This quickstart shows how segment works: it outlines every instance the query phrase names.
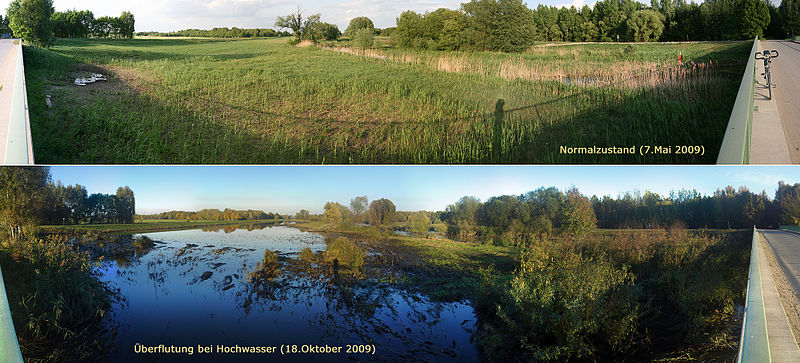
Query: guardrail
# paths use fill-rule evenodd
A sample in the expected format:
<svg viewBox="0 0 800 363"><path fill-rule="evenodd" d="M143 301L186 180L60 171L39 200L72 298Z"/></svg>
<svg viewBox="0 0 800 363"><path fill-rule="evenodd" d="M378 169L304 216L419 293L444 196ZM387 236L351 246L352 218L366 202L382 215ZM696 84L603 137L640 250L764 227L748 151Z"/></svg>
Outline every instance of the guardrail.
<svg viewBox="0 0 800 363"><path fill-rule="evenodd" d="M22 363L23 361L18 342L14 328L2 275L2 271L0 268L0 361L11 363Z"/></svg>
<svg viewBox="0 0 800 363"><path fill-rule="evenodd" d="M23 55L21 42L16 48L18 52L17 63L14 78L14 86L11 101L11 108L8 129L8 133L5 148L5 157L4 164L25 165L34 164L32 144L30 129L30 121L28 109L27 94L25 81Z"/></svg>
<svg viewBox="0 0 800 363"><path fill-rule="evenodd" d="M749 164L750 143L752 128L754 101L755 61L754 57L758 46L758 37L756 36L754 41L734 105L724 136L723 140L717 160L717 164Z"/></svg>
<svg viewBox="0 0 800 363"><path fill-rule="evenodd" d="M754 225L750 264L746 294L746 299L740 343L737 363L746 362L771 362L771 357L767 332L766 319L766 315L761 283L761 270L759 264L758 253L759 247L757 230Z"/></svg>

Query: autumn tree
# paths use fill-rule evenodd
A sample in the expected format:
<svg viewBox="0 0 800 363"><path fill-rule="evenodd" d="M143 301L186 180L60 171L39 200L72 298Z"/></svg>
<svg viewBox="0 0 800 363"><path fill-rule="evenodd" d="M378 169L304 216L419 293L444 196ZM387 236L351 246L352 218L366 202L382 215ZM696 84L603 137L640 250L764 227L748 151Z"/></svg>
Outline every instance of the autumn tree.
<svg viewBox="0 0 800 363"><path fill-rule="evenodd" d="M388 224L393 222L396 211L396 207L392 201L384 198L371 201L368 213L368 218L370 226L380 227L381 224Z"/></svg>
<svg viewBox="0 0 800 363"><path fill-rule="evenodd" d="M337 223L342 223L342 215L340 210L335 203L331 202L327 202L324 207L324 215L327 221Z"/></svg>

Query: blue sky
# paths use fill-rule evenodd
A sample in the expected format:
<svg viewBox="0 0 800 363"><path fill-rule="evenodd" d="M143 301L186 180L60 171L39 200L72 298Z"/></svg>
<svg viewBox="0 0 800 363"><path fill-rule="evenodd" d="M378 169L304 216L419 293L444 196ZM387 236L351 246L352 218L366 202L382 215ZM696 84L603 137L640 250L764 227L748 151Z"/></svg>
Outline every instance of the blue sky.
<svg viewBox="0 0 800 363"><path fill-rule="evenodd" d="M236 166L215 167L195 166L58 166L50 168L54 180L60 180L65 184L85 185L90 193L114 193L118 186L130 185L136 195L138 213L146 214L170 210L198 210L204 208L256 209L284 213L294 213L302 208L318 214L326 201L338 201L346 205L353 196L367 195L369 199L389 198L402 210L442 210L462 196L471 195L485 200L492 196L523 193L544 186L554 186L563 190L573 185L586 195L618 195L628 191L652 191L667 196L670 190L695 189L705 195L727 185L746 186L755 193L764 190L772 197L780 180L794 184L800 182L800 167L651 166L475 166L387 166L383 167L371 166L260 166L256 167Z"/></svg>
<svg viewBox="0 0 800 363"><path fill-rule="evenodd" d="M54 6L58 12L74 8L92 10L96 17L108 15L115 16L128 9L136 17L136 31L171 31L189 28L208 29L214 27L249 27L272 28L277 16L285 15L297 9L298 5L308 14L321 13L323 21L337 24L343 32L350 19L359 16L369 16L379 28L394 26L396 17L404 10L413 10L419 12L431 11L443 7L456 9L467 0L294 0L104 0L54 0ZM534 8L539 4L556 5L574 5L579 8L584 4L593 4L596 0L552 0L532 1L528 0L529 7ZM4 13L11 0L0 0L0 6ZM648 4L648 0L638 0Z"/></svg>

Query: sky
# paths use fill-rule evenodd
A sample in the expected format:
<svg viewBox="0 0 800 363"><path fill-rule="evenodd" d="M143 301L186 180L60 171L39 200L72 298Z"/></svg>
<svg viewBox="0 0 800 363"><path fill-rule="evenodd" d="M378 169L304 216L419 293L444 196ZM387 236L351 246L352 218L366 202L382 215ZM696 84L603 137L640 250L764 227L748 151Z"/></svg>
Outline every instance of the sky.
<svg viewBox="0 0 800 363"><path fill-rule="evenodd" d="M132 11L136 20L136 31L156 31L165 32L191 28L208 29L215 27L272 28L277 16L286 15L296 10L299 5L306 14L321 13L323 21L338 25L343 32L351 19L358 16L369 16L378 28L395 27L395 20L404 10L413 10L419 12L431 11L442 7L457 9L464 0L113 0L53 0L56 11L64 11L70 9L91 10L95 16L117 16L123 11ZM594 0L543 0L541 1L526 1L529 7L534 8L539 4L552 5L574 5L579 8L586 4L593 5ZM0 0L0 6L3 14L12 0ZM638 0L647 4L650 0Z"/></svg>
<svg viewBox="0 0 800 363"><path fill-rule="evenodd" d="M386 198L392 200L400 211L424 210L435 211L443 210L463 196L475 196L485 201L490 197L509 194L516 195L542 187L553 186L563 190L575 185L584 195L617 196L629 191L652 191L667 197L672 190L693 189L707 195L728 185L748 187L753 192L766 191L772 198L779 182L800 183L800 168L760 166L738 167L713 166L429 166L145 166L55 166L50 168L53 181L60 180L64 185L80 184L86 187L89 193L115 193L117 187L127 185L135 192L137 214L149 214L172 210L196 211L205 208L253 209L292 215L302 208L320 214L326 201L336 201L348 206L351 198L364 194L371 200Z"/></svg>

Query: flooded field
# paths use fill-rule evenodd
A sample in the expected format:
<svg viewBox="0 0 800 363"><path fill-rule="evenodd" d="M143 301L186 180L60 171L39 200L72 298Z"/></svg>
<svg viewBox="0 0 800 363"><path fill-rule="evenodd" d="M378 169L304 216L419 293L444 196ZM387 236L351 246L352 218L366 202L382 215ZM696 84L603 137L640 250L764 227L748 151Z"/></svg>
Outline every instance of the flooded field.
<svg viewBox="0 0 800 363"><path fill-rule="evenodd" d="M120 299L116 302L108 319L114 334L116 350L104 358L109 362L140 360L144 356L135 352L143 347L173 346L183 349L181 353L147 355L147 360L170 361L178 359L211 361L268 359L345 361L366 359L391 361L408 359L445 361L478 360L478 351L470 342L470 336L475 327L473 308L466 302L446 303L434 302L423 295L399 289L377 277L344 279L335 274L319 273L321 269L302 268L297 255L306 247L315 253L326 249L326 236L289 227L260 225L243 228L232 227L149 233L142 235L154 240L155 246L127 258L108 258L104 265L102 279L119 292ZM320 353L280 355L281 345L296 345L298 350L314 347L359 345L374 347L376 353L366 358L367 353ZM278 277L268 281L255 281L249 277L263 257L266 249L276 252L281 267ZM235 347L276 347L276 353L260 353L211 354L198 352L198 346L212 347L212 353L218 346Z"/></svg>

